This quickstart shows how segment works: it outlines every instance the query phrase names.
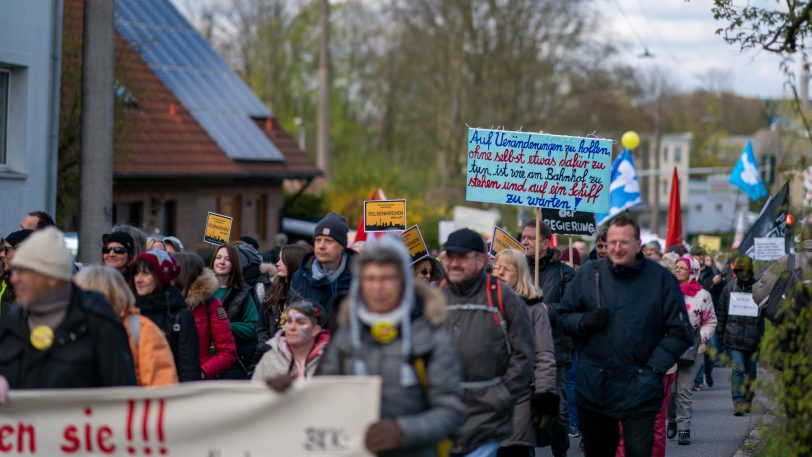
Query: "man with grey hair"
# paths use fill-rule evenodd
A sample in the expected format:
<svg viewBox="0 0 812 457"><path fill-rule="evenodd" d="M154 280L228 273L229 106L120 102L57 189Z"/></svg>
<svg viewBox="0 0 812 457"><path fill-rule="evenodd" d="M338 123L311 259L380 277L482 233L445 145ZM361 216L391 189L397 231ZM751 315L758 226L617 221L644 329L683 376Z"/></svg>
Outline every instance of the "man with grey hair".
<svg viewBox="0 0 812 457"><path fill-rule="evenodd" d="M128 337L119 317L100 295L83 291L71 283L73 264L61 232L54 227L49 227L33 233L19 248L11 263L12 271L11 280L15 290L17 306L0 321L0 357L4 362L0 364L0 377L4 377L12 389L69 388L137 385Z"/></svg>
<svg viewBox="0 0 812 457"><path fill-rule="evenodd" d="M487 257L484 241L480 235L469 229L462 229L450 234L443 247L442 262L446 272L446 280L440 283L440 288L448 301L448 317L444 325L451 334L462 363L463 381L462 386L465 392L467 419L455 437L452 452L455 456L474 455L478 457L496 457L501 442L510 437L512 430L512 414L515 403L527 390L532 372L535 352L530 320L526 305L510 288L485 272Z"/></svg>

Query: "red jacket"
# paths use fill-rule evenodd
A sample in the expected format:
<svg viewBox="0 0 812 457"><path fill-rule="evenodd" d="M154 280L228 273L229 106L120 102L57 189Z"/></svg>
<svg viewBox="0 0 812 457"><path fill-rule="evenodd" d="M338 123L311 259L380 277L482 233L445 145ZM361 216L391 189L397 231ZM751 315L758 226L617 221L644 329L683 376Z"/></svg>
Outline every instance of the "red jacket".
<svg viewBox="0 0 812 457"><path fill-rule="evenodd" d="M219 285L214 272L207 268L193 283L186 296L186 304L194 316L198 334L201 369L204 379L214 379L233 365L236 360L237 354L235 341L232 334L228 318L221 302L213 296Z"/></svg>

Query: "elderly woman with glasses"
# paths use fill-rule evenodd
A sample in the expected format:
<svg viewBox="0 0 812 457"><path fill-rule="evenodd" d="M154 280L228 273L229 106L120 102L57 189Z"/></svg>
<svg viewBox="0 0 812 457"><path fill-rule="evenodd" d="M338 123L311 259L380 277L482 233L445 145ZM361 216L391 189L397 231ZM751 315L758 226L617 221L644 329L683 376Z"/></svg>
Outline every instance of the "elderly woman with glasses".
<svg viewBox="0 0 812 457"><path fill-rule="evenodd" d="M492 269L494 275L515 291L526 302L529 316L532 322L535 346L534 369L531 386L525 394L521 396L515 406L513 418L513 435L502 443L498 456L533 456L537 440L537 433L550 433L547 429L559 411L559 399L556 393L556 363L553 338L547 307L542 301L542 292L534 286L530 278L529 269L524 253L514 249L504 249L496 255Z"/></svg>

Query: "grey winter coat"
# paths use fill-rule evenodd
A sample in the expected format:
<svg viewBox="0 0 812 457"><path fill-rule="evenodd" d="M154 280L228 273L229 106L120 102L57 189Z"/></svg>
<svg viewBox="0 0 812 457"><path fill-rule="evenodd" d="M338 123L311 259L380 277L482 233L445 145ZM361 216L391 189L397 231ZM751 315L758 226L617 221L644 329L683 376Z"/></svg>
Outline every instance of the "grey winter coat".
<svg viewBox="0 0 812 457"><path fill-rule="evenodd" d="M513 416L513 433L510 438L502 442L502 446L519 446L536 447L536 427L533 419L534 413L532 405L536 405L537 413L555 415L558 411L558 397L556 391L556 363L554 346L548 312L545 305L539 300L533 300L528 303L527 309L532 325L535 346L534 367L529 389L521 397L515 405Z"/></svg>
<svg viewBox="0 0 812 457"><path fill-rule="evenodd" d="M418 282L414 284L416 298L411 317L412 362L418 359L425 361L427 387L425 391L419 384L404 388L401 384L401 370L403 359L400 334L393 342L381 344L373 340L367 327L363 329L361 337L361 356L370 375L382 376L381 419L391 419L397 422L405 436L400 449L379 455L390 457L408 456L421 457L436 456L436 444L456 431L463 422L465 415L465 406L462 401L460 386L460 366L451 338L441 325L446 315L446 305L442 294L428 285ZM349 326L350 304L346 299L340 309L338 318L339 328L328 345L317 370L317 375L338 375L353 374L352 339Z"/></svg>
<svg viewBox="0 0 812 457"><path fill-rule="evenodd" d="M571 362L572 341L560 328L556 320L557 315L555 311L563 298L568 286L575 276L575 270L561 261L561 251L555 248L549 248L547 252L539 261L539 288L542 292L542 298L550 310L549 317L552 329L552 334L555 346L555 354L557 366L568 366ZM534 279L535 261L533 256L526 257L530 268L531 279Z"/></svg>
<svg viewBox="0 0 812 457"><path fill-rule="evenodd" d="M457 285L446 283L442 290L448 300L449 310L445 325L451 334L462 363L464 396L467 414L466 422L456 435L452 453L466 453L491 440L501 441L510 438L513 428L512 411L519 397L526 394L533 368L534 351L532 330L526 309L527 304L506 285L501 285L504 313L501 317L505 324L502 328L496 321L499 312L496 302L493 309L488 307L487 275L482 271L481 276ZM499 280L492 277L494 288Z"/></svg>

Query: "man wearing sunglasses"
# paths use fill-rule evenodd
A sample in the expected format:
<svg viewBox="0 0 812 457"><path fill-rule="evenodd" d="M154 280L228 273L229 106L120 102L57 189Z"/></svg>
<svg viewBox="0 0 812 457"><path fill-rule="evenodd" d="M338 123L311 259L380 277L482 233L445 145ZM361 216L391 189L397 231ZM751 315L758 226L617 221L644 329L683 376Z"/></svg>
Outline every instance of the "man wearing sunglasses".
<svg viewBox="0 0 812 457"><path fill-rule="evenodd" d="M17 248L33 231L24 229L10 233L5 239L0 242L0 317L4 311L14 300L14 296L13 287L10 281L11 267L11 263Z"/></svg>

